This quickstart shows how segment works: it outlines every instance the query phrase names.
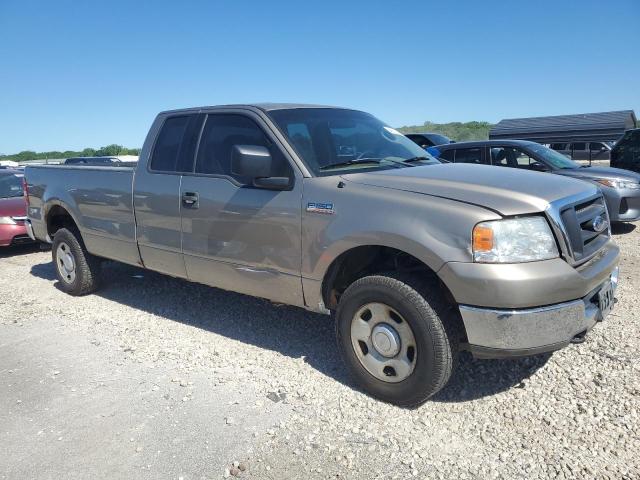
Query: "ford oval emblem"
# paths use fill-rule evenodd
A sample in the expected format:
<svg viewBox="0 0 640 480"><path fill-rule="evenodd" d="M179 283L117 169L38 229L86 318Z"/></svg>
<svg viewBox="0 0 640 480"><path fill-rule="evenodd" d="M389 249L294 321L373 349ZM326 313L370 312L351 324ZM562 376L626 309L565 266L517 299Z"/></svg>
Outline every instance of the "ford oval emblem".
<svg viewBox="0 0 640 480"><path fill-rule="evenodd" d="M603 231L606 228L607 224L605 220L602 216L603 215L598 215L593 219L592 223L592 227L594 231L599 233Z"/></svg>

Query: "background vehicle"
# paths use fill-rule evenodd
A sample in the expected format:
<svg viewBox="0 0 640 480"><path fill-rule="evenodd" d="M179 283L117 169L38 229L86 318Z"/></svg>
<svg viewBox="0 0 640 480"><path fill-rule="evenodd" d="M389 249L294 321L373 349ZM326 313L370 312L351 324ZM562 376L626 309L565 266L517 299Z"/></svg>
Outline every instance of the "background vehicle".
<svg viewBox="0 0 640 480"><path fill-rule="evenodd" d="M405 136L421 147L425 149L429 147L443 144L454 143L450 138L444 135L436 133L425 132L423 133L411 133L405 134Z"/></svg>
<svg viewBox="0 0 640 480"><path fill-rule="evenodd" d="M600 188L604 195L612 223L640 220L640 174L616 168L604 167L594 167L576 163L560 153L534 142L519 140L488 140L490 141L466 142L437 147L439 152L436 156L455 163L473 163L547 172L576 178L594 183Z"/></svg>
<svg viewBox="0 0 640 480"><path fill-rule="evenodd" d="M617 279L618 248L610 239L603 198L595 186L562 177L468 165L443 165L401 134L367 113L346 109L279 104L195 108L161 113L152 125L135 168L115 166L31 166L26 169L29 197L29 227L35 238L52 241L52 256L61 289L75 296L90 293L98 287L101 258L113 259L198 282L324 313L335 312L338 345L349 370L362 389L384 400L407 406L421 403L446 385L461 347L480 357L519 356L554 350L580 339L611 310Z"/></svg>
<svg viewBox="0 0 640 480"><path fill-rule="evenodd" d="M611 146L605 142L570 142L568 143L551 143L550 148L569 157L574 160L609 160L610 158Z"/></svg>
<svg viewBox="0 0 640 480"><path fill-rule="evenodd" d="M27 212L27 204L24 196L23 179L23 173L9 169L2 169L0 172L0 247L34 242L28 235L25 224Z"/></svg>
<svg viewBox="0 0 640 480"><path fill-rule="evenodd" d="M105 156L103 157L74 157L66 159L64 162L65 165L97 165L118 164L122 163L121 160L116 157L111 157Z"/></svg>
<svg viewBox="0 0 640 480"><path fill-rule="evenodd" d="M613 147L611 153L611 167L626 169L640 173L640 129L633 129L626 131L622 138L617 141Z"/></svg>

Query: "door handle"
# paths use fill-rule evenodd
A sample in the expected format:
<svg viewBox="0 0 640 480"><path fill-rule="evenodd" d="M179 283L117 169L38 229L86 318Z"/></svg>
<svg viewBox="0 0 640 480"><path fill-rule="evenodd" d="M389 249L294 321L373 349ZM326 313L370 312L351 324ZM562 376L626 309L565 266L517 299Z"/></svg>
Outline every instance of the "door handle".
<svg viewBox="0 0 640 480"><path fill-rule="evenodd" d="M182 204L186 207L195 209L198 208L199 204L198 193L196 192L186 192L182 194Z"/></svg>

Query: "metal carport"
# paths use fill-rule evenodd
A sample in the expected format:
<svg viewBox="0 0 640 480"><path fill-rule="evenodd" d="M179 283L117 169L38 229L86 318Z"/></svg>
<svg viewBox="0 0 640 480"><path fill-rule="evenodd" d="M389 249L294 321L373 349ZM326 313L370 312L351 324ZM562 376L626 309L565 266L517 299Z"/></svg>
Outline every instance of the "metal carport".
<svg viewBox="0 0 640 480"><path fill-rule="evenodd" d="M602 141L613 142L622 136L625 130L636 127L637 119L633 110L617 111L571 115L509 119L503 119L491 129L489 135L489 139L517 139L528 140L546 144L558 142L587 141Z"/></svg>

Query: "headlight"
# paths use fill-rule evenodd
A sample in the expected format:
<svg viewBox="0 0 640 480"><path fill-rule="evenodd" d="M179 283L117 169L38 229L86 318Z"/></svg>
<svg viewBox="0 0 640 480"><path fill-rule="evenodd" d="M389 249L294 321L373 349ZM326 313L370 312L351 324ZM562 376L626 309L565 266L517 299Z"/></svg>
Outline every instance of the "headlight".
<svg viewBox="0 0 640 480"><path fill-rule="evenodd" d="M488 263L514 263L534 261L555 258L559 256L555 239L545 218L541 217L526 217L483 222L475 226L472 237L474 261Z"/></svg>
<svg viewBox="0 0 640 480"><path fill-rule="evenodd" d="M0 217L0 225L15 225L16 223L12 218L8 216L3 216L5 217Z"/></svg>
<svg viewBox="0 0 640 480"><path fill-rule="evenodd" d="M602 179L595 179L595 181L605 186L613 188L622 189L640 189L640 183L631 181L600 178Z"/></svg>

